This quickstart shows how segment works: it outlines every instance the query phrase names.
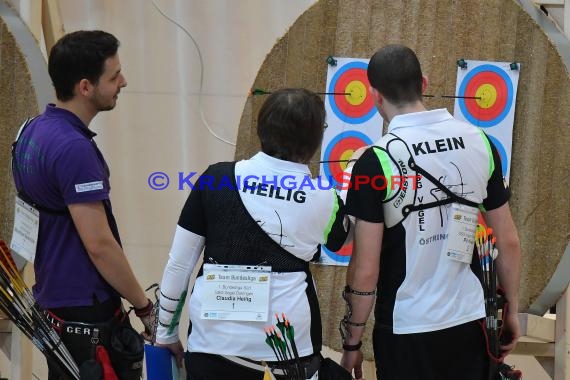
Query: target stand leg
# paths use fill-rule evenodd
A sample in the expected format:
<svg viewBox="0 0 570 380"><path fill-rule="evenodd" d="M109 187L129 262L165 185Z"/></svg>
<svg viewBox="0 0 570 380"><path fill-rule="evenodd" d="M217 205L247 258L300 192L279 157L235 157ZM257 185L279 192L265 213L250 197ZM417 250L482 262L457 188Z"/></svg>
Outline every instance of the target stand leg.
<svg viewBox="0 0 570 380"><path fill-rule="evenodd" d="M570 332L570 287L569 285L556 305L556 316L554 362L554 380L570 380L570 340L568 335Z"/></svg>

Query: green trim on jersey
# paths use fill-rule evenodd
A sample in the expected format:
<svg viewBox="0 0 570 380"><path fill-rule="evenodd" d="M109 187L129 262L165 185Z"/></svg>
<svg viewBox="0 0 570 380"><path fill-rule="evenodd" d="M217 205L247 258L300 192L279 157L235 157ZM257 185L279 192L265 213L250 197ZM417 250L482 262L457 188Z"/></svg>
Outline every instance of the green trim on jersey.
<svg viewBox="0 0 570 380"><path fill-rule="evenodd" d="M384 201L390 198L392 194L391 195L392 189L392 183L393 174L392 167L390 161L391 161L386 151L382 149L378 148L373 150L377 157L379 161L383 171L385 179L386 185L386 196ZM373 147L376 148L378 147Z"/></svg>
<svg viewBox="0 0 570 380"><path fill-rule="evenodd" d="M328 235L329 235L336 220L337 215L339 208L338 197L334 191L333 190L334 196L334 203L333 207L332 212L327 225L324 232L324 242L326 243L328 239Z"/></svg>
<svg viewBox="0 0 570 380"><path fill-rule="evenodd" d="M491 147L489 141L487 137L481 129L479 129L479 133L480 133L485 144L490 161L489 166L489 178L490 178L495 169L494 159L493 156Z"/></svg>

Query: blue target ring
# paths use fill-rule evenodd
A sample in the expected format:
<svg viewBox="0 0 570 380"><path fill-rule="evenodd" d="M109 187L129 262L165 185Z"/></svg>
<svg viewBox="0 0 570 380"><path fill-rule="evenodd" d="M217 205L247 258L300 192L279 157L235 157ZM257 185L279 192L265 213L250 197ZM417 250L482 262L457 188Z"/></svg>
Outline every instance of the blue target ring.
<svg viewBox="0 0 570 380"><path fill-rule="evenodd" d="M346 254L342 255L331 251L328 249L323 245L322 244L321 249L322 252L333 260L339 263L347 263L349 262L351 258L351 254ZM352 249L352 243L350 248ZM341 251L343 250L342 248Z"/></svg>
<svg viewBox="0 0 570 380"><path fill-rule="evenodd" d="M377 112L373 102L368 101L360 106L351 106L343 100L344 95L333 95L328 97L329 103L335 115L344 122L351 124L361 124L371 119ZM346 90L342 86L347 80L346 75L353 76L355 79L367 84L368 82L365 74L369 64L358 61L353 61L342 66L334 75L329 85L328 92L333 93L343 92ZM346 112L350 110L355 115L350 115ZM359 74L362 70L364 70L364 74ZM371 96L368 92L366 96ZM339 82L342 82L339 88Z"/></svg>
<svg viewBox="0 0 570 380"><path fill-rule="evenodd" d="M502 110L500 110L494 118L487 120L482 120L473 114L472 108L475 100L471 99L459 98L458 103L462 113L466 119L472 124L482 128L486 128L494 126L503 121L510 111L513 103L513 85L510 77L501 69L493 65L485 64L472 69L464 78L459 89L459 96L474 96L474 94L468 93L467 88L473 86L472 81L479 82L481 76L486 75L483 73L494 73L505 83L488 83L497 87L502 87L506 88L505 103Z"/></svg>
<svg viewBox="0 0 570 380"><path fill-rule="evenodd" d="M497 150L501 159L501 168L503 177L506 177L509 165L506 149L504 147L498 139L488 134L487 135L488 137Z"/></svg>

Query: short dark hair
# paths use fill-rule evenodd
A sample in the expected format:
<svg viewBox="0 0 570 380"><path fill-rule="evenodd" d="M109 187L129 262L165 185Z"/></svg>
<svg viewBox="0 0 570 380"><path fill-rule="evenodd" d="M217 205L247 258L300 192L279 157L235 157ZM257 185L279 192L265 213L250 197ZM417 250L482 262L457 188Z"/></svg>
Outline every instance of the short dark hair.
<svg viewBox="0 0 570 380"><path fill-rule="evenodd" d="M411 103L422 99L422 73L420 63L414 51L404 45L392 44L379 49L370 60L367 71L368 79L371 85L385 96L387 100L394 104L398 104Z"/></svg>
<svg viewBox="0 0 570 380"><path fill-rule="evenodd" d="M48 71L55 89L57 98L62 101L67 101L73 98L74 86L83 79L88 79L92 84L97 84L101 75L104 71L105 60L116 55L119 47L119 42L116 37L109 33L103 31L95 30L93 31L78 31L67 34L57 41L50 51L48 62Z"/></svg>
<svg viewBox="0 0 570 380"><path fill-rule="evenodd" d="M325 116L324 104L321 98L313 92L303 88L287 88L278 90L270 94L259 111L258 118L257 133L261 143L261 148L263 152L275 158L302 163L308 163L318 148L322 140L324 130Z"/></svg>

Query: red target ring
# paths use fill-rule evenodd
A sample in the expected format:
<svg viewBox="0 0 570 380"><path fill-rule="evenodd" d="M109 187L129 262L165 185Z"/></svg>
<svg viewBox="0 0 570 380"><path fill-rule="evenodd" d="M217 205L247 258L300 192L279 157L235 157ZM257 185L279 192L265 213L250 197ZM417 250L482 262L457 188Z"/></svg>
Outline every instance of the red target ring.
<svg viewBox="0 0 570 380"><path fill-rule="evenodd" d="M344 245L341 249L336 252L331 251L328 249L323 245L322 247L322 251L331 259L339 263L348 263L350 260L352 253L353 247L353 243L351 242L349 243Z"/></svg>
<svg viewBox="0 0 570 380"><path fill-rule="evenodd" d="M486 71L475 76L467 85L465 93L465 96L474 97L481 97L485 92L482 86L491 86L496 95L488 108L481 105L481 104L484 99L466 99L466 106L469 112L473 115L477 115L480 120L487 121L497 118L502 112L504 110L507 103L507 87L504 81L496 72ZM492 98L493 94L488 96Z"/></svg>
<svg viewBox="0 0 570 380"><path fill-rule="evenodd" d="M330 182L336 184L343 181L342 174L347 164L346 160L350 159L354 151L364 146L373 144L372 143L371 139L363 133L358 131L346 131L341 133L331 140L327 147L323 156L323 164L324 174Z"/></svg>

